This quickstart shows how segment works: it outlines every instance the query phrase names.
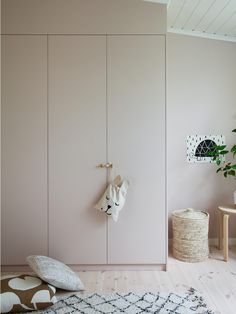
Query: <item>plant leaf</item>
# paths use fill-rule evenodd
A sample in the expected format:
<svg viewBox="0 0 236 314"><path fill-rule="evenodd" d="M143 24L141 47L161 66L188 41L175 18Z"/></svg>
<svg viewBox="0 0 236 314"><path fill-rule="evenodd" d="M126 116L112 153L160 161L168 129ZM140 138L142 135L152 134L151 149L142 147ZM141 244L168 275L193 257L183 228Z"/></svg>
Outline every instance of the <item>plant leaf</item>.
<svg viewBox="0 0 236 314"><path fill-rule="evenodd" d="M211 157L215 156L215 152L211 151L210 150L207 154L207 157Z"/></svg>
<svg viewBox="0 0 236 314"><path fill-rule="evenodd" d="M235 176L235 170L230 170L229 172L228 170L228 175Z"/></svg>
<svg viewBox="0 0 236 314"><path fill-rule="evenodd" d="M221 145L223 146L215 146L212 148L217 147L218 150L222 150L226 148L226 145Z"/></svg>
<svg viewBox="0 0 236 314"><path fill-rule="evenodd" d="M230 151L225 150L219 152L221 153L219 154L224 155L226 154Z"/></svg>
<svg viewBox="0 0 236 314"><path fill-rule="evenodd" d="M219 166L221 164L221 160L219 159L220 158L216 159L216 164Z"/></svg>
<svg viewBox="0 0 236 314"><path fill-rule="evenodd" d="M236 129L233 129L232 132L236 132Z"/></svg>
<svg viewBox="0 0 236 314"><path fill-rule="evenodd" d="M233 158L235 156L236 152L236 144L232 146L234 147L231 148L231 152L233 153Z"/></svg>
<svg viewBox="0 0 236 314"><path fill-rule="evenodd" d="M223 169L223 171L226 171L231 169L231 166L230 165L226 165Z"/></svg>

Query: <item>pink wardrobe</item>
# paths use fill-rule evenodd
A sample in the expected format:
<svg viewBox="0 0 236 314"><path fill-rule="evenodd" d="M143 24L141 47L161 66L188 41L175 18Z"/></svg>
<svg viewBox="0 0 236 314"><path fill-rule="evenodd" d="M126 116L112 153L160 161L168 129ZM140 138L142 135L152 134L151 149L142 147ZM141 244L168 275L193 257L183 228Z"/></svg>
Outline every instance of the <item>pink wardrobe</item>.
<svg viewBox="0 0 236 314"><path fill-rule="evenodd" d="M165 53L166 9L164 5L134 0L38 0L33 7L30 0L3 0L3 29L2 56L3 60L2 149L2 265L24 265L26 256L33 254L47 255L83 269L100 269L165 268L167 261L167 232L165 194ZM115 168L110 175L120 174L130 181L127 201L117 223L93 207L106 186L110 170L98 168L97 164L111 162Z"/></svg>

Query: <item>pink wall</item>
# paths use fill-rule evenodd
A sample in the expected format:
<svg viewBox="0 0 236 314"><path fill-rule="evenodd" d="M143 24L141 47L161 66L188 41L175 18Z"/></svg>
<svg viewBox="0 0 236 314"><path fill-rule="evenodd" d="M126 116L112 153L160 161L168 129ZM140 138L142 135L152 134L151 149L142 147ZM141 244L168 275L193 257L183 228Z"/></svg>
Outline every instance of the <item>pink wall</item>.
<svg viewBox="0 0 236 314"><path fill-rule="evenodd" d="M210 237L216 237L218 233L218 218L216 209L219 204L232 202L233 192L236 188L236 181L227 179L215 173L215 165L209 164L191 164L186 162L186 136L190 134L225 134L227 144L231 145L235 140L230 131L236 127L236 43L206 39L175 34L168 34L167 39L167 138L168 204L169 216L173 210L190 207L202 210L207 210L210 214ZM236 217L231 217L230 222L230 237L236 237ZM169 229L169 235L172 235L170 224Z"/></svg>
<svg viewBox="0 0 236 314"><path fill-rule="evenodd" d="M1 163L1 111L0 113L0 165ZM1 32L1 0L0 1L0 34ZM0 99L2 98L1 93L1 76L0 79ZM0 181L0 205L1 203L1 179ZM0 253L1 251L1 231L0 233ZM1 59L1 40L0 42L0 61ZM0 227L1 225L1 214L0 216ZM0 73L1 71L1 61L0 63ZM0 168L0 178L1 176L1 166Z"/></svg>

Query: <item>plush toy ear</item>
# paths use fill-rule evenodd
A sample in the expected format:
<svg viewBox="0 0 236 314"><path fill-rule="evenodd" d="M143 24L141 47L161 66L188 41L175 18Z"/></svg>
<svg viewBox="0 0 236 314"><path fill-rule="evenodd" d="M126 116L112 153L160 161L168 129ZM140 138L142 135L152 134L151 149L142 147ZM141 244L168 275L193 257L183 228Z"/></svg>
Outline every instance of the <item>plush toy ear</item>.
<svg viewBox="0 0 236 314"><path fill-rule="evenodd" d="M116 176L117 177L113 180L113 184L117 186L119 186L121 183L121 176L120 175Z"/></svg>
<svg viewBox="0 0 236 314"><path fill-rule="evenodd" d="M127 180L123 180L123 181L120 188L121 192L126 193L127 193L127 192L129 185L129 181Z"/></svg>

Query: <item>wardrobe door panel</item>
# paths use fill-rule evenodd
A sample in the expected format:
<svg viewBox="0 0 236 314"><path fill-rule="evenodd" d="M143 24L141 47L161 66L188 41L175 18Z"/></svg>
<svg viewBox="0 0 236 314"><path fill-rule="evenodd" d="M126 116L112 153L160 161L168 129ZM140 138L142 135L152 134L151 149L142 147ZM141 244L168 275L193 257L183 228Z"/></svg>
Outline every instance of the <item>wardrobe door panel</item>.
<svg viewBox="0 0 236 314"><path fill-rule="evenodd" d="M26 264L25 258L32 254L47 255L47 129L47 43L46 36L12 36L2 36L2 153L2 263L7 265Z"/></svg>
<svg viewBox="0 0 236 314"><path fill-rule="evenodd" d="M117 224L109 218L108 231L108 261L112 264L151 264L166 264L165 256L166 242L165 201L165 40L164 36L134 36L108 36L108 158L114 165L114 174L120 174L130 180L130 185L125 206L122 210Z"/></svg>
<svg viewBox="0 0 236 314"><path fill-rule="evenodd" d="M105 36L62 36L58 36L49 36L49 154L50 158L49 167L50 196L49 203L49 253L51 257L59 259L69 264L106 264L106 216L93 208L106 185L106 169L96 168L97 164L106 162L106 41Z"/></svg>

